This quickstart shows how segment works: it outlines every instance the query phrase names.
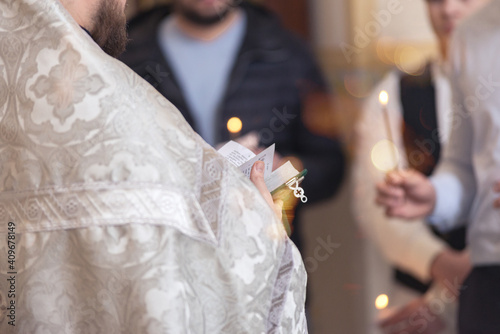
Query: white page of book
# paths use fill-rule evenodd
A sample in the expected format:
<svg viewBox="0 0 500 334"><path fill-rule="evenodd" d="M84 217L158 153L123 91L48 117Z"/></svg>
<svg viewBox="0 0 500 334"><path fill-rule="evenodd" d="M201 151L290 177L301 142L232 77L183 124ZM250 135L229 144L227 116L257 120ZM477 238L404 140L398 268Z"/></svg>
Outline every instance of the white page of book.
<svg viewBox="0 0 500 334"><path fill-rule="evenodd" d="M232 164L237 167L241 166L243 164L247 161L255 157L255 154L250 150L238 143L234 141L230 141L217 151L228 160Z"/></svg>
<svg viewBox="0 0 500 334"><path fill-rule="evenodd" d="M217 151L226 158L230 162L234 165L238 167L247 177L250 177L251 168L256 161L262 161L265 163L264 178L267 178L271 174L273 165L275 146L275 144L273 144L257 155L245 147L233 141L230 141Z"/></svg>
<svg viewBox="0 0 500 334"><path fill-rule="evenodd" d="M287 162L274 171L269 177L265 179L266 186L270 192L274 191L276 189L284 183L288 181L299 173L295 168L289 160Z"/></svg>

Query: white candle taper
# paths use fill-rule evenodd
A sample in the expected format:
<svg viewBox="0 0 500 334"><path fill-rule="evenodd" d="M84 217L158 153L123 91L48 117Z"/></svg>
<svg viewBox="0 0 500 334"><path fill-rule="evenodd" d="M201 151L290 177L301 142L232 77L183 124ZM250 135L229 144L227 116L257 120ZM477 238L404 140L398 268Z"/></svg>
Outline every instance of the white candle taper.
<svg viewBox="0 0 500 334"><path fill-rule="evenodd" d="M387 132L387 137L390 142L392 147L391 151L393 156L394 162L394 169L398 170L398 162L396 149L394 140L393 139L391 127L389 118L387 105L389 101L389 97L388 93L384 90L382 90L379 95L379 101L382 107L382 111L384 116L386 130Z"/></svg>

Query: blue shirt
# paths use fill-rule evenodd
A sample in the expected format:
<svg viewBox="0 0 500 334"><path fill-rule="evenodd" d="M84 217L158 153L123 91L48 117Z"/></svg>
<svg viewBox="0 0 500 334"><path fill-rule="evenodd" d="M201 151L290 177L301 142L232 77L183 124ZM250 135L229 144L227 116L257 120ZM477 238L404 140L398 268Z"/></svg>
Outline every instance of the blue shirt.
<svg viewBox="0 0 500 334"><path fill-rule="evenodd" d="M199 133L208 144L215 145L215 133L217 118L217 111L225 92L232 67L243 39L246 28L246 15L241 11L239 18L222 34L213 40L207 41L196 39L182 32L178 25L175 16L168 16L159 27L159 43L165 57L171 65L172 70L177 79L187 104L190 110Z"/></svg>

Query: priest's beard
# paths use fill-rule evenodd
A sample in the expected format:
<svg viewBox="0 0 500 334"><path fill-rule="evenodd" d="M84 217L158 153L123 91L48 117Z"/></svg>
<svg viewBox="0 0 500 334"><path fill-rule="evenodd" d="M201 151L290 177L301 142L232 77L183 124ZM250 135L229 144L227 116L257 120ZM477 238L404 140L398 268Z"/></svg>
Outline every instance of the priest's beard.
<svg viewBox="0 0 500 334"><path fill-rule="evenodd" d="M101 47L103 51L113 57L119 56L125 49L127 43L126 20L125 14L118 0L102 0L97 10L94 20L94 29L92 33L92 36L96 43Z"/></svg>
<svg viewBox="0 0 500 334"><path fill-rule="evenodd" d="M230 12L236 5L236 0L226 0L223 8L215 8L217 13L209 15L205 15L201 14L194 10L186 6L182 5L182 2L180 1L176 3L178 13L184 17L187 20L197 25L206 27L214 25L224 20Z"/></svg>

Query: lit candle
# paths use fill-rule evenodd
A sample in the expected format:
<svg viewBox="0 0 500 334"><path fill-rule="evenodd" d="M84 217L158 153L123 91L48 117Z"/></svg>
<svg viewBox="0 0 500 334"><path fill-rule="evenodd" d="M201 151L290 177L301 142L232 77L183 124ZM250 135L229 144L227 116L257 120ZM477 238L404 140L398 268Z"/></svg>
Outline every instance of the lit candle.
<svg viewBox="0 0 500 334"><path fill-rule="evenodd" d="M229 119L227 123L227 128L231 135L231 139L233 139L237 138L242 129L242 121L237 117L233 117Z"/></svg>
<svg viewBox="0 0 500 334"><path fill-rule="evenodd" d="M383 321L383 320L388 318L391 314L394 311L388 308L389 302L389 297L385 294L381 294L376 298L375 302L375 306L377 310L377 322Z"/></svg>
<svg viewBox="0 0 500 334"><path fill-rule="evenodd" d="M378 296L375 301L375 306L378 310L382 310L386 308L388 306L389 300L388 296L386 294L382 294Z"/></svg>
<svg viewBox="0 0 500 334"><path fill-rule="evenodd" d="M387 106L389 99L388 93L384 90L382 90L379 95L379 101L382 107L382 111L384 116L385 125L387 133L387 137L388 139L393 145L392 144L393 149L391 150L393 156L395 169L398 169L398 164L396 148L393 146L395 145L392 134L389 118Z"/></svg>

